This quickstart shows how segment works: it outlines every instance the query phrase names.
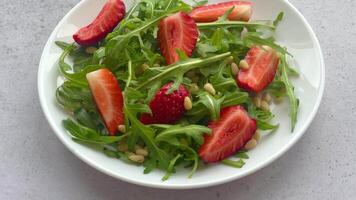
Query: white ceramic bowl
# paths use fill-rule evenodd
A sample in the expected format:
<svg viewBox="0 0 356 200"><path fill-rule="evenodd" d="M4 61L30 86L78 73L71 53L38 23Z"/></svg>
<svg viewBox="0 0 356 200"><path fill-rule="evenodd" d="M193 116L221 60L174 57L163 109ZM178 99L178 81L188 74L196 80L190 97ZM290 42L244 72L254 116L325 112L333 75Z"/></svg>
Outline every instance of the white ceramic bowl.
<svg viewBox="0 0 356 200"><path fill-rule="evenodd" d="M277 33L277 39L279 43L287 47L289 51L293 54L296 61L296 66L302 75L293 81L296 87L295 91L300 100L300 107L298 121L294 133L290 133L290 126L288 101L273 108L273 112L277 115L274 121L280 123L280 128L275 134L263 137L257 148L249 152L250 157L242 169L237 169L222 165L215 164L198 170L191 180L187 178L188 170L180 170L167 181L160 181L165 172L156 170L147 175L142 174L143 168L127 164L119 160L108 158L101 151L90 146L83 145L72 141L61 125L61 121L69 116L56 104L54 93L57 86L58 71L57 62L62 51L53 43L57 40L72 42L71 35L80 27L89 23L99 11L105 0L83 0L74 7L60 22L52 33L43 51L38 72L38 90L42 108L49 123L58 137L75 155L93 167L109 175L128 182L151 187L179 189L205 187L228 182L248 175L264 167L279 157L298 141L310 124L316 113L322 97L324 86L325 69L321 49L316 36L307 21L295 7L285 0L275 0L271 1L261 0L254 0L254 19L274 19L280 11L285 12L285 18L278 28ZM130 8L131 0L125 0L126 6ZM211 4L220 0L210 0Z"/></svg>

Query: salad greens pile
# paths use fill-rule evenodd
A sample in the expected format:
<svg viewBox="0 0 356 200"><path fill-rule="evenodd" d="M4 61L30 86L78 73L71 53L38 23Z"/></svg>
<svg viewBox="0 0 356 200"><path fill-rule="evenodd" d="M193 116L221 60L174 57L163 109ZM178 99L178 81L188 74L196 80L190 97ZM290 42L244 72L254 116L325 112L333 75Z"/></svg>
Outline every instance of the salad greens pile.
<svg viewBox="0 0 356 200"><path fill-rule="evenodd" d="M167 171L163 181L176 171L176 166L180 165L191 168L190 178L201 164L197 150L204 141L204 134L211 134L211 130L207 126L208 121L219 119L220 109L233 105L242 105L247 108L250 116L257 120L258 129L265 131L273 132L278 128L278 124L270 124L274 116L271 112L256 107L252 102L252 95L239 89L230 67L231 62L238 63L253 45L266 45L278 51L281 59L275 79L265 91L278 98L288 96L290 104L292 131L296 125L299 101L296 97L289 77L299 75L288 64L287 60L290 56L286 49L276 44L273 35L278 24L283 18L283 13L279 14L275 21L264 20L247 22L229 21L227 17L231 10L215 22L197 24L200 33L196 48L190 59L178 50L181 61L166 67L165 62L159 51L157 39L158 24L161 19L179 11L189 12L193 7L180 0L140 0L133 5L117 28L95 47L88 48L57 41L57 45L64 50L59 60L59 69L65 80L63 84L59 86L56 92L57 102L73 116L63 121L64 127L75 141L101 145L105 154L111 157L118 158L131 163L126 154L117 150L118 143L123 141L127 143L129 150L134 150L136 144L147 147L149 155L143 164L145 174L157 168ZM124 110L126 130L124 134L117 136L110 136L97 110L85 76L87 73L104 67L110 69L114 74L124 92ZM174 82L173 87L167 92L172 92L182 84L188 88L192 88L193 83L192 78L189 74L194 74L200 78L196 83L199 87L191 90L193 106L177 124L173 125L162 124L144 125L138 119L141 113L150 113L149 103L157 91L167 82ZM241 151L236 154L238 161L225 160L221 162L235 167L242 167L244 163L243 159L248 159L247 153ZM206 82L211 83L216 90L216 94L212 95L202 89ZM194 5L203 5L207 1L197 1ZM74 63L69 66L68 61Z"/></svg>

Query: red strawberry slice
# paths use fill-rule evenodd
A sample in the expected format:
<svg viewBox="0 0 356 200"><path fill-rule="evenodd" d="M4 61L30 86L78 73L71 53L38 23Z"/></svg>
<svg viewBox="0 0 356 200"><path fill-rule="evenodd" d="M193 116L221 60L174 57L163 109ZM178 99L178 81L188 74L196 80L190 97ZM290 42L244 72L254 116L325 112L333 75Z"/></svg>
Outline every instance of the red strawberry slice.
<svg viewBox="0 0 356 200"><path fill-rule="evenodd" d="M112 72L107 69L99 69L99 70L91 72L86 75L93 97L100 114L103 119L105 123L106 127L111 135L115 135L117 131L119 125L124 124L123 103L123 97L122 92L118 83L115 77Z"/></svg>
<svg viewBox="0 0 356 200"><path fill-rule="evenodd" d="M270 47L266 46L261 47L255 46L250 49L245 58L245 61L248 63L249 67L248 69L241 69L237 76L237 82L240 87L246 90L257 93L261 91L267 87L273 80L275 76L278 67L279 61L279 57L276 51Z"/></svg>
<svg viewBox="0 0 356 200"><path fill-rule="evenodd" d="M150 107L153 115L147 114L142 114L140 121L145 124L170 124L174 123L184 116L185 111L184 102L185 97L191 96L183 85L180 85L179 88L170 94L166 94L171 87L173 83L168 83L161 88L156 94L152 101L150 103Z"/></svg>
<svg viewBox="0 0 356 200"><path fill-rule="evenodd" d="M190 14L191 17L197 22L212 22L218 20L218 18L224 15L227 11L233 7L234 7L233 11L229 14L228 18L229 20L238 21L247 21L251 18L252 12L252 4L251 2L241 1L232 1L228 2L225 2L216 4L197 7L192 10Z"/></svg>
<svg viewBox="0 0 356 200"><path fill-rule="evenodd" d="M93 22L77 31L73 36L74 40L79 44L84 46L91 45L95 44L105 38L107 34L111 32L124 17L125 15L125 6L122 0L108 0L98 15Z"/></svg>
<svg viewBox="0 0 356 200"><path fill-rule="evenodd" d="M226 158L230 156L237 151L243 147L252 137L256 131L256 121L253 119L251 119L243 107L239 106L233 106L225 108L221 111L221 116L220 121L210 122L209 126L212 130L212 135L206 135L204 144L200 147L199 152L201 159L208 163L217 162Z"/></svg>
<svg viewBox="0 0 356 200"><path fill-rule="evenodd" d="M165 59L167 64L172 64L178 61L179 57L176 52L176 48L182 51L189 57L192 53L196 45L197 40L198 36L198 31L197 26L193 19L187 14L182 12L177 13L172 15L165 18L160 22L159 27L158 35L160 50Z"/></svg>

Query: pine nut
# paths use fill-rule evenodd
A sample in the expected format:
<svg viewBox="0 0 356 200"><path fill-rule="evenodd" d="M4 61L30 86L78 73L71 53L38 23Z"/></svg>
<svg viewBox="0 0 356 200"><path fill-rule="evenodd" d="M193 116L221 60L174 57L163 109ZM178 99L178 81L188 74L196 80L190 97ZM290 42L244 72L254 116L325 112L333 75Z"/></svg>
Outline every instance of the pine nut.
<svg viewBox="0 0 356 200"><path fill-rule="evenodd" d="M233 63L234 59L234 57L233 56L229 56L229 57L225 59L225 63L228 64L229 64Z"/></svg>
<svg viewBox="0 0 356 200"><path fill-rule="evenodd" d="M212 95L215 95L216 93L216 92L212 84L208 83L207 82L204 86L204 89L209 93Z"/></svg>
<svg viewBox="0 0 356 200"><path fill-rule="evenodd" d="M136 154L132 153L134 152L127 151L125 153L128 157Z"/></svg>
<svg viewBox="0 0 356 200"><path fill-rule="evenodd" d="M236 76L238 74L239 70L239 68L236 63L232 62L234 63L231 63L231 71L234 76Z"/></svg>
<svg viewBox="0 0 356 200"><path fill-rule="evenodd" d="M257 142L260 141L261 137L261 135L259 131L257 130L253 136L253 140L254 138Z"/></svg>
<svg viewBox="0 0 356 200"><path fill-rule="evenodd" d="M269 104L265 101L263 100L261 103L261 109L265 111L270 111L270 109Z"/></svg>
<svg viewBox="0 0 356 200"><path fill-rule="evenodd" d="M245 70L249 69L249 65L246 60L241 60L239 64L239 68Z"/></svg>
<svg viewBox="0 0 356 200"><path fill-rule="evenodd" d="M89 54L94 54L97 49L96 47L87 47L85 50L86 53Z"/></svg>
<svg viewBox="0 0 356 200"><path fill-rule="evenodd" d="M122 152L126 152L128 149L128 145L125 143L119 143L118 145L118 149L117 147L118 151Z"/></svg>
<svg viewBox="0 0 356 200"><path fill-rule="evenodd" d="M126 126L124 125L120 125L119 124L118 129L121 133L125 133L126 131Z"/></svg>
<svg viewBox="0 0 356 200"><path fill-rule="evenodd" d="M140 148L138 149L134 152L138 155L141 155L146 157L147 155L148 157L148 151L146 149Z"/></svg>
<svg viewBox="0 0 356 200"><path fill-rule="evenodd" d="M141 65L141 68L142 72L143 72L149 68L150 66L147 64L145 63Z"/></svg>
<svg viewBox="0 0 356 200"><path fill-rule="evenodd" d="M257 96L253 98L253 103L257 108L261 107L261 98L258 96Z"/></svg>
<svg viewBox="0 0 356 200"><path fill-rule="evenodd" d="M267 102L269 105L271 102L272 98L270 94L269 93L265 93L263 96L263 100Z"/></svg>
<svg viewBox="0 0 356 200"><path fill-rule="evenodd" d="M155 67L160 67L160 64L156 63L152 66Z"/></svg>
<svg viewBox="0 0 356 200"><path fill-rule="evenodd" d="M256 147L257 145L257 141L254 139L249 140L246 144L245 143L244 149L249 150L250 150Z"/></svg>
<svg viewBox="0 0 356 200"><path fill-rule="evenodd" d="M196 83L192 83L189 89L190 93L196 94L195 93L199 92L199 88L197 84Z"/></svg>
<svg viewBox="0 0 356 200"><path fill-rule="evenodd" d="M269 51L273 49L269 46L265 45L264 45L262 47L265 51Z"/></svg>
<svg viewBox="0 0 356 200"><path fill-rule="evenodd" d="M192 102L190 98L189 97L185 97L184 102L184 108L187 110L191 110L192 108Z"/></svg>
<svg viewBox="0 0 356 200"><path fill-rule="evenodd" d="M138 155L132 154L134 155L129 155L128 158L130 160L137 163L143 163L145 160L144 156L140 155Z"/></svg>

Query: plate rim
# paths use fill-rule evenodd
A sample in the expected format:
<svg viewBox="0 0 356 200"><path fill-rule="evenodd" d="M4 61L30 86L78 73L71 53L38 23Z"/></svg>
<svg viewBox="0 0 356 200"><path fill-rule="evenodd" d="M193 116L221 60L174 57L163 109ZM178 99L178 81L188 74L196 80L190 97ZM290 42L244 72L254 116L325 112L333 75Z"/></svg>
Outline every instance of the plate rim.
<svg viewBox="0 0 356 200"><path fill-rule="evenodd" d="M279 0L285 3L295 12L302 21L316 46L315 48L318 52L320 57L320 86L314 107L307 119L299 134L294 137L282 148L274 154L263 163L242 174L238 174L227 178L216 181L203 182L199 183L188 183L184 185L178 185L165 182L160 184L131 179L114 173L104 167L93 162L82 154L75 150L75 148L62 138L62 131L58 129L50 115L50 112L46 103L45 96L43 93L43 86L40 84L42 80L41 72L44 67L45 54L49 49L59 29L68 17L76 11L86 0L82 0L72 8L61 19L51 33L44 47L40 58L39 67L37 73L37 88L41 107L47 121L54 133L67 148L82 161L97 170L105 174L123 181L142 186L165 189L188 189L209 187L222 184L236 180L254 173L259 170L267 166L279 158L284 154L295 144L296 144L310 126L316 115L321 103L325 88L325 63L322 49L319 40L311 26L307 20L295 6L287 0Z"/></svg>

